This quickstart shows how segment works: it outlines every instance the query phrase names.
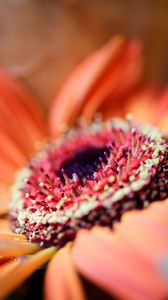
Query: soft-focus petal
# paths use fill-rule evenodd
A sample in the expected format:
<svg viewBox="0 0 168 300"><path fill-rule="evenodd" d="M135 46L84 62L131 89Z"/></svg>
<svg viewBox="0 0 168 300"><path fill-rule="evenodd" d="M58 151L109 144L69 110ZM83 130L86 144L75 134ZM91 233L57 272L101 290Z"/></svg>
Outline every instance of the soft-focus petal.
<svg viewBox="0 0 168 300"><path fill-rule="evenodd" d="M7 204L6 201L7 203L6 199L2 204L0 201L0 216L6 214L7 214L7 213L9 209Z"/></svg>
<svg viewBox="0 0 168 300"><path fill-rule="evenodd" d="M1 232L5 233L10 231L10 225L8 220L4 218L0 218L0 233L3 233Z"/></svg>
<svg viewBox="0 0 168 300"><path fill-rule="evenodd" d="M161 214L160 221L155 223L156 212L154 204L148 209L142 212L131 212L125 215L123 221L111 232L104 229L95 229L90 233L86 231L81 231L78 235L74 245L73 254L74 263L79 271L85 276L92 281L104 288L110 293L115 294L123 299L134 299L145 300L163 299L168 293L166 281L160 271L159 267L167 252L168 254L168 226L165 215L167 211L167 202L159 204L163 204L164 208L158 210L158 214ZM144 213L147 214L145 221ZM150 258L150 251L153 251ZM164 221L161 222L162 216Z"/></svg>
<svg viewBox="0 0 168 300"><path fill-rule="evenodd" d="M23 261L20 261L18 266L13 270L5 276L2 277L4 278L0 278L0 299L4 298L6 296L14 290L24 281L36 270L42 265L48 261L53 255L55 251L54 247L39 251L38 253L31 256Z"/></svg>
<svg viewBox="0 0 168 300"><path fill-rule="evenodd" d="M78 276L75 271L73 266L72 263L71 252L70 254L71 249L69 247L65 247L59 251L52 260L49 264L46 275L45 286L45 299L48 300L83 300L85 299L80 282Z"/></svg>
<svg viewBox="0 0 168 300"><path fill-rule="evenodd" d="M22 150L27 153L25 149L26 144L29 148L27 149L32 151L34 146L33 143L44 137L46 133L45 124L44 120L42 116L36 100L17 82L13 79L8 76L4 71L0 70L0 114L1 134L8 136L11 140L15 146L15 149L18 145L20 147L20 151ZM10 149L6 148L6 153L10 153ZM5 145L2 144L2 149L5 150Z"/></svg>
<svg viewBox="0 0 168 300"><path fill-rule="evenodd" d="M139 123L153 123L154 121L154 117L156 109L158 109L160 94L160 92L158 88L154 87L144 87L136 92L130 97L126 100L124 108L124 115L127 113L131 113L133 116L134 120Z"/></svg>
<svg viewBox="0 0 168 300"><path fill-rule="evenodd" d="M168 112L166 112L162 119L159 121L158 125L161 130L166 134L167 137L168 135Z"/></svg>
<svg viewBox="0 0 168 300"><path fill-rule="evenodd" d="M15 170L20 167L25 163L25 159L28 155L32 153L34 149L35 143L45 137L46 131L44 125L44 120L38 107L35 100L33 98L19 83L15 81L2 70L0 70L0 125L1 129L0 138L0 172L0 191L3 187L4 190L4 185L11 183L13 179L15 174ZM1 197L0 204L1 208L1 202L5 201L5 197ZM8 190L8 187L5 188Z"/></svg>
<svg viewBox="0 0 168 300"><path fill-rule="evenodd" d="M97 51L84 61L79 66L73 73L64 85L55 100L52 108L50 118L50 129L53 136L61 129L61 125L66 123L71 125L75 122L76 118L82 115L89 121L102 104L109 96L113 100L122 95L135 86L139 78L141 71L141 53L139 44L135 41L129 42L117 37L108 42L104 47Z"/></svg>
<svg viewBox="0 0 168 300"><path fill-rule="evenodd" d="M40 248L39 246L33 243L28 242L23 235L20 235L12 233L4 233L0 232L0 256L8 257L13 256L21 256L33 253L39 250Z"/></svg>
<svg viewBox="0 0 168 300"><path fill-rule="evenodd" d="M11 258L5 259L0 257L0 280L5 276L15 269L19 264L19 260L15 258Z"/></svg>
<svg viewBox="0 0 168 300"><path fill-rule="evenodd" d="M139 252L144 255L147 259L155 264L159 263L168 252L168 199L161 202L152 204L150 208L143 211L143 214L139 211L131 212L124 215L121 221L123 226L117 225L116 228L116 232L121 238L126 239L131 242L132 247L135 247L135 251Z"/></svg>
<svg viewBox="0 0 168 300"><path fill-rule="evenodd" d="M95 89L89 97L88 102L83 105L80 115L86 120L91 121L96 111L102 112L102 110L105 106L107 111L111 108L111 112L116 113L116 108L122 108L125 96L132 91L135 87L140 76L142 66L141 65L141 56L140 45L136 41L132 41L125 44L125 49L124 46L120 57L116 61L116 65L109 65L109 69L107 74L104 74L104 78L97 83L97 87Z"/></svg>
<svg viewBox="0 0 168 300"><path fill-rule="evenodd" d="M37 104L37 100L24 88L19 82L15 80L6 73L5 74L4 70L0 69L0 92L1 98L3 98L4 100L1 99L1 103L5 101L7 103L8 103L13 112L15 111L17 116L21 117L21 119L25 119L25 121L22 120L26 127L28 131L29 129L27 128L29 124L31 128L34 128L34 132L31 134L32 136L36 133L36 137L40 137L46 134L46 129L44 120L41 112L38 105ZM24 123L28 122L27 125Z"/></svg>
<svg viewBox="0 0 168 300"><path fill-rule="evenodd" d="M145 123L143 122L153 123L157 125L159 124L168 112L168 90L163 90L153 86L145 87L141 89L134 93L132 97L128 98L125 104L125 109L124 113L128 112L132 113L137 122Z"/></svg>
<svg viewBox="0 0 168 300"><path fill-rule="evenodd" d="M8 204L7 199L9 199L10 195L10 185L9 181L8 183L4 181L4 178L2 178L2 181L0 178L0 218L3 214L3 216L7 213L9 208L8 209Z"/></svg>
<svg viewBox="0 0 168 300"><path fill-rule="evenodd" d="M154 120L155 124L168 135L168 89L167 89L163 91L158 108L155 113Z"/></svg>

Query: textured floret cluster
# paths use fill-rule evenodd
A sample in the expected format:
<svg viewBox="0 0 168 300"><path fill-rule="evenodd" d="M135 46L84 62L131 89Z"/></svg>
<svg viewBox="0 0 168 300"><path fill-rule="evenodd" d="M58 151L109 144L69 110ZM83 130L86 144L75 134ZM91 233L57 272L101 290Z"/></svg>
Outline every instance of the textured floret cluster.
<svg viewBox="0 0 168 300"><path fill-rule="evenodd" d="M151 202L157 200L162 200L168 196L168 142L156 128L145 125L137 125L128 120L113 119L105 123L98 120L90 125L81 126L65 133L64 136L49 144L33 158L29 162L27 167L19 173L16 183L13 188L10 217L13 230L18 233L25 234L29 240L40 243L41 245L48 246L52 244L61 247L68 241L73 240L79 228L90 228L95 225L105 226L111 228L116 221L119 221L124 212L133 209L140 209L145 207Z"/></svg>

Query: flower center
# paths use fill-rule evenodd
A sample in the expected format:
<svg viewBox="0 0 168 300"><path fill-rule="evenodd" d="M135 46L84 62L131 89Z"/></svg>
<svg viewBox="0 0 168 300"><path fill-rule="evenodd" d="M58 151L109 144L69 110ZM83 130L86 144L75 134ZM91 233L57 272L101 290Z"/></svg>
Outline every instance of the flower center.
<svg viewBox="0 0 168 300"><path fill-rule="evenodd" d="M153 127L145 126L138 126L127 121L123 121L119 119L115 119L105 123L94 123L87 127L73 130L60 139L50 144L33 158L32 158L27 167L19 174L13 189L10 218L14 232L25 234L31 241L39 242L43 245L47 246L52 244L62 247L66 242L73 240L79 228L90 228L95 225L105 226L112 229L114 222L119 221L123 213L131 209L138 209L146 207L151 202L157 200L162 200L168 196L167 180L168 174L168 144L160 132Z"/></svg>
<svg viewBox="0 0 168 300"><path fill-rule="evenodd" d="M57 172L57 174L60 178L64 184L65 180L62 173L62 169L69 179L73 179L73 174L76 174L81 180L85 178L90 179L94 179L93 176L94 172L96 172L101 161L102 161L107 164L106 156L105 158L105 152L109 150L108 149L107 147L100 148L92 147L86 147L88 148L81 149L76 152L72 158L64 162L61 167Z"/></svg>

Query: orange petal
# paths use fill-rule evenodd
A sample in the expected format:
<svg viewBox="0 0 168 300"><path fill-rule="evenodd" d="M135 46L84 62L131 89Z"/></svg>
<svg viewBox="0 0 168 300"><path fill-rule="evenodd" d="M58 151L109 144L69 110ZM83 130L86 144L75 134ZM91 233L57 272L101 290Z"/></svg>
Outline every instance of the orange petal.
<svg viewBox="0 0 168 300"><path fill-rule="evenodd" d="M17 168L22 166L25 162L25 158L29 154L34 150L35 142L42 139L45 135L44 120L40 114L39 107L35 104L36 102L34 98L15 81L7 75L4 71L0 69L0 125L1 129L0 140L0 169L1 171L0 176L0 180L7 183L11 183L13 179L15 171ZM0 189L2 188L0 182Z"/></svg>
<svg viewBox="0 0 168 300"><path fill-rule="evenodd" d="M168 207L168 197L167 199L160 201L154 202L154 203L150 205L149 209L144 210L144 213L150 218L160 222L161 220L161 223L166 225L167 227L168 221L167 215Z"/></svg>
<svg viewBox="0 0 168 300"><path fill-rule="evenodd" d="M132 86L136 82L139 77L140 69L141 69L139 45L135 42L130 43L118 37L116 37L108 42L104 47L97 51L84 61L79 66L73 73L62 88L54 102L50 117L50 126L51 132L54 136L61 129L61 125L65 123L73 124L78 116L82 114L89 120L103 101L106 100L106 96L113 94L115 88L119 90L119 86L114 85L112 80L119 82L121 78L114 78L113 73L121 76L121 64L120 61L122 57L122 62L129 57L128 64L131 62L129 66L126 67L128 80L123 86L123 90L127 89L127 85ZM130 56L132 52L136 52L132 59ZM124 56L125 50L127 57ZM119 64L120 68L117 68Z"/></svg>
<svg viewBox="0 0 168 300"><path fill-rule="evenodd" d="M126 240L123 241L117 234L109 233L105 230L101 230L100 234L90 233L84 230L79 233L75 242L73 253L74 262L78 270L89 279L112 294L114 294L122 299L151 300L164 298L167 290L166 284L154 267L133 249L131 247L130 243Z"/></svg>
<svg viewBox="0 0 168 300"><path fill-rule="evenodd" d="M9 210L7 201L9 198L10 187L9 183L5 182L0 179L0 196L1 194L0 203L0 216L1 216L5 215L8 211Z"/></svg>
<svg viewBox="0 0 168 300"><path fill-rule="evenodd" d="M168 208L168 199L166 199L164 200L155 202L151 204L145 209L142 212L141 210L135 211L131 211L124 214L122 218L122 223L123 223L128 220L138 223L144 220L145 221L146 220L150 222L155 222L158 227L160 226L164 228L165 227L163 226L168 227L168 220L167 216ZM139 220L138 222L135 220Z"/></svg>
<svg viewBox="0 0 168 300"><path fill-rule="evenodd" d="M13 113L11 108L10 107L6 102L6 100L2 102L0 102L0 120L1 132L3 133L3 137L5 135L8 140L10 139L12 144L13 144L15 149L20 150L20 152L27 156L28 155L32 152L34 142L35 142L36 138L33 139L35 140L32 140L33 136L33 130L32 133L32 138L29 137L25 131L23 136L23 131L20 130L20 118L22 117L19 117L19 122L17 117L16 119L16 114ZM0 148L0 150L9 155L12 151L13 150L9 148L7 152L6 150L5 143L4 141L2 151ZM11 158L17 163L17 159L15 159L14 154ZM23 129L24 131L24 127L23 125ZM39 138L36 139L39 140Z"/></svg>
<svg viewBox="0 0 168 300"><path fill-rule="evenodd" d="M24 115L20 118L24 119L24 117L26 117L26 121L30 120L31 122L30 124L26 124L29 125L34 126L35 131L39 136L46 134L46 129L44 119L40 109L38 105L37 106L37 101L28 90L25 89L19 82L15 80L7 74L4 70L0 69L0 92L2 98L3 96L5 100L13 110L15 110L17 115L19 116L22 114Z"/></svg>
<svg viewBox="0 0 168 300"><path fill-rule="evenodd" d="M6 132L7 134L7 130L9 133L11 138L15 141L21 146L21 141L22 143L22 148L25 152L25 144L29 151L32 150L35 142L43 138L43 135L38 128L37 129L34 125L33 121L29 115L27 117L27 111L24 111L24 110L22 106L22 102L14 103L16 102L12 99L8 98L9 96L5 94L4 96L0 94L1 98L0 99L0 118L1 126L2 130ZM7 99L11 101L8 103ZM13 103L12 105L9 103ZM19 111L22 109L23 111ZM38 115L38 110L37 113ZM10 129L9 127L10 124ZM24 136L23 134L24 131Z"/></svg>
<svg viewBox="0 0 168 300"><path fill-rule="evenodd" d="M168 135L168 111L167 114L166 112L160 121L159 119L158 126L159 128L164 132L167 137Z"/></svg>
<svg viewBox="0 0 168 300"><path fill-rule="evenodd" d="M0 190L1 196L0 203L4 200L8 200L9 194L9 188L14 179L16 174L15 174L17 169L22 167L25 163L25 159L26 159L25 155L22 151L22 149L18 147L17 143L12 140L10 136L9 136L2 130L1 134L0 135L0 146L1 144L0 151L0 171L1 169L0 176Z"/></svg>
<svg viewBox="0 0 168 300"><path fill-rule="evenodd" d="M125 44L119 57L115 64L109 65L109 69L104 75L97 83L97 85L89 96L87 102L83 105L83 109L80 113L86 120L91 121L96 111L102 112L102 106L104 107L107 101L107 111L110 107L115 114L115 110L116 102L119 107L123 105L123 98L135 87L140 76L142 66L141 59L140 45L136 41L132 41Z"/></svg>
<svg viewBox="0 0 168 300"><path fill-rule="evenodd" d="M0 232L0 255L5 257L16 256L21 256L33 253L40 249L39 245L32 243L26 241L24 236L12 233L4 233Z"/></svg>
<svg viewBox="0 0 168 300"><path fill-rule="evenodd" d="M134 120L138 123L153 123L154 121L154 117L156 109L158 109L158 100L160 96L160 90L155 87L145 87L138 91L130 98L125 102L125 109L124 114L131 113L133 116Z"/></svg>
<svg viewBox="0 0 168 300"><path fill-rule="evenodd" d="M24 260L25 261L20 261L19 266L18 266L11 272L2 278L0 278L0 299L1 299L5 297L14 290L24 281L36 270L42 265L48 261L53 255L55 251L55 247L52 247L41 251Z"/></svg>
<svg viewBox="0 0 168 300"><path fill-rule="evenodd" d="M8 220L6 219L0 219L0 234L3 230L3 232L8 232L10 229L10 225Z"/></svg>
<svg viewBox="0 0 168 300"><path fill-rule="evenodd" d="M0 216L2 216L8 213L9 210L6 199L5 201L1 202L0 203Z"/></svg>
<svg viewBox="0 0 168 300"><path fill-rule="evenodd" d="M133 247L142 254L150 261L150 260L155 264L159 263L168 252L168 201L166 200L158 203L155 203L151 205L146 209L142 211L134 211L126 213L123 217L121 221L116 227L116 233L121 236L121 238L126 239L130 241Z"/></svg>
<svg viewBox="0 0 168 300"><path fill-rule="evenodd" d="M0 259L0 280L12 271L19 265L19 261L15 258L16 259L10 259L6 260L2 265L2 260L5 260L1 258Z"/></svg>
<svg viewBox="0 0 168 300"><path fill-rule="evenodd" d="M6 131L8 129L13 136L17 140L18 136L23 141L23 145L28 142L32 144L36 141L44 137L45 132L46 134L44 119L40 116L41 112L36 104L38 102L30 96L28 92L24 90L22 86L7 75L4 71L0 70L0 116L1 128L3 129L3 123Z"/></svg>
<svg viewBox="0 0 168 300"><path fill-rule="evenodd" d="M85 299L79 279L77 274L75 271L72 262L71 255L70 251L72 250L68 247L64 247L63 249L59 250L59 251L52 260L49 265L46 273L45 288L45 299L48 300L56 300L54 299L63 300L83 300Z"/></svg>
<svg viewBox="0 0 168 300"><path fill-rule="evenodd" d="M158 107L155 113L154 117L154 121L157 126L159 126L159 128L163 130L164 133L168 135L168 89L167 89L163 91L162 95L158 104Z"/></svg>
<svg viewBox="0 0 168 300"><path fill-rule="evenodd" d="M13 240L21 242L19 241L25 241L23 242L27 241L27 239L25 235L19 234L14 233L10 231L8 232L5 231L0 233L0 238L8 240L12 240L11 241Z"/></svg>
<svg viewBox="0 0 168 300"><path fill-rule="evenodd" d="M168 135L168 90L162 90L155 87L146 87L134 93L132 97L127 98L123 104L124 109L123 110L122 116L126 115L127 113L131 113L136 122L141 123L152 123L158 127L164 132Z"/></svg>
<svg viewBox="0 0 168 300"><path fill-rule="evenodd" d="M0 202L0 217L4 217L9 211L8 203L7 202L8 198L6 197L4 198L2 198Z"/></svg>

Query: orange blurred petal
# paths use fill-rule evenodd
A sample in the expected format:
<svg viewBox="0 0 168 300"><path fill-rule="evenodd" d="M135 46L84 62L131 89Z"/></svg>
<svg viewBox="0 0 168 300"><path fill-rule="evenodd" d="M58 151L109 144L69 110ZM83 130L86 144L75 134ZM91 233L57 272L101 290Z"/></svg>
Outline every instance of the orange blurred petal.
<svg viewBox="0 0 168 300"><path fill-rule="evenodd" d="M12 271L19 265L19 261L15 258L16 259L9 259L4 261L2 265L2 261L5 259L1 258L0 259L0 280L7 275Z"/></svg>
<svg viewBox="0 0 168 300"><path fill-rule="evenodd" d="M157 88L153 87L145 87L138 91L131 97L125 102L125 105L124 114L130 113L132 114L135 121L135 122L140 123L152 123L154 122L154 118L155 112L158 107L159 100L158 102L158 100L160 96L160 92Z"/></svg>
<svg viewBox="0 0 168 300"><path fill-rule="evenodd" d="M145 209L143 211L139 210L129 212L125 213L122 217L122 223L129 219L130 220L135 223L137 219L139 224L140 219L141 220L147 221L154 222L159 226L163 226L167 227L168 225L168 220L167 216L168 210L168 199L163 200L159 201L158 201L151 204Z"/></svg>
<svg viewBox="0 0 168 300"><path fill-rule="evenodd" d="M43 116L39 107L37 104L37 100L27 91L19 82L15 80L7 74L4 70L0 69L0 94L2 98L4 98L5 102L8 103L13 112L15 111L17 116L21 117L22 121L25 119L24 124L28 122L26 126L27 128L29 124L32 130L33 126L35 131L32 133L32 137L34 132L35 133L38 135L35 137L40 137L46 134L46 128Z"/></svg>
<svg viewBox="0 0 168 300"><path fill-rule="evenodd" d="M2 219L4 218L0 219L0 233L3 232L8 232L10 229L10 225L8 220L6 219Z"/></svg>
<svg viewBox="0 0 168 300"><path fill-rule="evenodd" d="M18 83L8 76L4 71L0 70L0 114L1 126L4 121L4 126L9 129L10 129L13 134L13 138L19 136L27 144L27 138L30 143L34 143L37 140L43 138L46 133L45 124L44 119L42 118L40 110L36 103L38 102ZM17 127L18 131L14 131Z"/></svg>
<svg viewBox="0 0 168 300"><path fill-rule="evenodd" d="M0 171L1 169L0 178L0 191L3 187L3 183L2 185L1 182L8 183L12 182L15 174L15 170L23 166L25 162L25 158L34 151L35 142L42 139L46 133L44 124L44 120L41 115L40 111L35 101L31 95L27 91L22 88L20 84L14 80L2 70L0 68L0 125L1 129L0 140ZM4 196L0 201L0 207L2 206L1 202L5 200Z"/></svg>
<svg viewBox="0 0 168 300"><path fill-rule="evenodd" d="M168 252L168 202L167 204L163 202L159 204L161 210L158 206L155 213L155 204L151 205L150 209L147 209L142 212L132 212L126 213L122 219L120 224L116 227L116 234L120 236L122 240L127 240L131 243L131 247L135 248L135 251L140 252L141 255L144 255L144 258L151 262L155 264L159 263Z"/></svg>
<svg viewBox="0 0 168 300"><path fill-rule="evenodd" d="M86 277L106 290L113 295L114 294L122 299L150 300L161 299L165 296L167 291L166 282L161 277L153 265L148 261L138 252L132 247L130 242L126 239L122 239L122 237L116 233L111 233L104 229L99 229L96 233L94 230L91 234L85 230L80 231L74 244L73 255L74 262L78 270ZM89 247L85 246L89 244Z"/></svg>
<svg viewBox="0 0 168 300"><path fill-rule="evenodd" d="M59 251L52 260L49 265L47 270L45 284L45 299L48 300L56 300L54 299L63 300L83 300L85 299L79 279L77 274L76 273L72 264L71 258L71 254L70 251L72 250L68 247L64 247L63 249L59 250Z"/></svg>
<svg viewBox="0 0 168 300"><path fill-rule="evenodd" d="M8 211L9 210L8 206L8 202L7 201L9 198L10 188L10 184L6 182L4 182L4 177L2 181L0 178L0 216L1 216L5 215Z"/></svg>
<svg viewBox="0 0 168 300"><path fill-rule="evenodd" d="M164 133L168 135L168 89L167 89L163 91L158 107L158 108L155 113L154 120L155 124L159 126L159 128L163 130Z"/></svg>
<svg viewBox="0 0 168 300"><path fill-rule="evenodd" d="M0 238L8 240L15 240L16 242L19 241L19 242L24 241L24 242L27 241L27 237L26 239L25 235L19 234L14 233L10 231L8 232L4 231L6 232L0 232Z"/></svg>
<svg viewBox="0 0 168 300"><path fill-rule="evenodd" d="M80 113L86 120L91 121L96 111L102 112L102 106L107 108L105 109L109 111L109 107L115 114L115 106L122 107L122 102L124 97L135 87L140 76L142 66L141 57L140 45L135 41L127 42L123 48L119 58L117 59L115 64L109 65L109 69L97 83L97 85L89 96L88 101L84 104L81 112Z"/></svg>
<svg viewBox="0 0 168 300"><path fill-rule="evenodd" d="M24 262L20 261L19 266L18 266L13 270L5 276L2 277L4 278L0 278L0 299L4 298L5 297L14 290L24 281L36 270L42 265L48 261L53 255L55 251L55 247L53 247L43 250L42 250L36 254L33 255L23 261Z"/></svg>
<svg viewBox="0 0 168 300"><path fill-rule="evenodd" d="M10 103L5 99L8 99L8 95L2 95L2 98L0 98L0 117L1 131L10 138L15 146L19 146L20 150L22 150L24 154L26 154L32 152L34 148L34 143L39 140L43 138L43 134L34 125L31 116L26 116L24 115L28 113L27 112L23 110L23 112L19 112L19 106L22 107L22 102L16 103L11 98L11 102ZM9 104L11 103L14 102L14 109L13 106ZM11 152L9 147L9 153ZM8 153L8 151L6 148L6 152ZM38 115L38 110L37 113Z"/></svg>
<svg viewBox="0 0 168 300"><path fill-rule="evenodd" d="M162 90L155 87L146 87L136 92L130 97L125 100L125 104L123 100L123 107L122 116L127 115L125 114L130 113L132 114L135 121L139 123L150 123L155 125L161 129L161 130L167 134L168 134L168 90Z"/></svg>
<svg viewBox="0 0 168 300"><path fill-rule="evenodd" d="M25 236L12 233L0 232L0 255L5 257L16 256L21 256L33 253L39 250L40 249L39 245L26 241Z"/></svg>
<svg viewBox="0 0 168 300"><path fill-rule="evenodd" d="M16 169L20 167L24 164L25 160L25 158L21 150L10 138L8 135L7 136L1 127L2 130L0 136L0 146L1 144L0 151L0 171L1 169L0 176L0 196L1 194L0 203L0 214L1 214L4 207L6 212L7 210L8 200L10 196L10 192L9 190L15 176L16 170Z"/></svg>
<svg viewBox="0 0 168 300"><path fill-rule="evenodd" d="M54 136L61 129L61 125L65 123L72 124L75 122L76 118L82 115L88 120L90 120L101 104L106 100L107 96L120 95L137 82L141 71L140 47L137 42L129 42L124 40L119 37L116 37L108 42L104 47L97 51L84 61L79 66L72 74L63 87L55 100L50 117L50 126L51 132ZM121 80L125 79L125 82L121 84Z"/></svg>
<svg viewBox="0 0 168 300"><path fill-rule="evenodd" d="M4 202L0 201L0 216L2 216L8 213L9 209L7 203L7 198L3 201Z"/></svg>
<svg viewBox="0 0 168 300"><path fill-rule="evenodd" d="M168 135L168 112L166 113L165 113L163 117L162 117L160 121L159 119L158 126L163 132L164 132L167 137Z"/></svg>

